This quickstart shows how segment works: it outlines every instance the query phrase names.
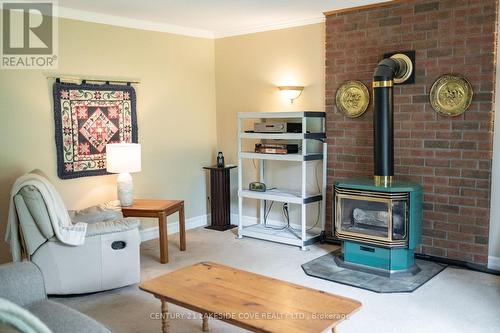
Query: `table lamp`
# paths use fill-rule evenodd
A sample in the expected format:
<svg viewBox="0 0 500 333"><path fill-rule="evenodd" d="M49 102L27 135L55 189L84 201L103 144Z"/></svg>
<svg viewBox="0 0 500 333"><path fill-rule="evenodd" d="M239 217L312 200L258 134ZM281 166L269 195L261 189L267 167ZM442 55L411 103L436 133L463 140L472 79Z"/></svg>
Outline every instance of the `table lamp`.
<svg viewBox="0 0 500 333"><path fill-rule="evenodd" d="M131 206L133 203L133 181L130 173L141 171L141 148L140 144L134 143L115 143L111 144L107 144L106 149L107 171L111 173L118 173L117 182L117 190L118 198L122 206Z"/></svg>

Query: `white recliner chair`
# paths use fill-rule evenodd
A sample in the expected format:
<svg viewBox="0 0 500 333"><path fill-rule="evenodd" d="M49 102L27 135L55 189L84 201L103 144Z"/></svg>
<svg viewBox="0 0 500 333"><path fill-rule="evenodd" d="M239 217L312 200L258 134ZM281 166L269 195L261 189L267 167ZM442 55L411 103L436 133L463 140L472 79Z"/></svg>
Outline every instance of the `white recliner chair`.
<svg viewBox="0 0 500 333"><path fill-rule="evenodd" d="M81 211L70 211L70 216L74 222L88 222L85 244L78 246L70 246L62 243L56 238L43 197L36 187L28 185L23 187L14 197L15 208L18 216L21 240L26 257L40 268L43 275L47 294L77 294L94 292L116 288L140 282L140 258L139 249L140 243L139 220L134 218L124 218L119 209L111 209L106 205L94 206Z"/></svg>

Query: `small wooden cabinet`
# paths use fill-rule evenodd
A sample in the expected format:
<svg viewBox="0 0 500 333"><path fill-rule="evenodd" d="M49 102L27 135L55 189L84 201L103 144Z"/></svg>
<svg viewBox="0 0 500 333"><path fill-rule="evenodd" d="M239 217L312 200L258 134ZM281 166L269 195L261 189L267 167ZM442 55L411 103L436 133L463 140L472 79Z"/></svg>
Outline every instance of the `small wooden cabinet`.
<svg viewBox="0 0 500 333"><path fill-rule="evenodd" d="M220 168L215 166L211 166L203 168L210 171L210 193L211 215L211 225L206 227L208 229L212 229L222 231L236 227L236 225L231 225L230 200L230 170L237 167L235 166L228 166Z"/></svg>

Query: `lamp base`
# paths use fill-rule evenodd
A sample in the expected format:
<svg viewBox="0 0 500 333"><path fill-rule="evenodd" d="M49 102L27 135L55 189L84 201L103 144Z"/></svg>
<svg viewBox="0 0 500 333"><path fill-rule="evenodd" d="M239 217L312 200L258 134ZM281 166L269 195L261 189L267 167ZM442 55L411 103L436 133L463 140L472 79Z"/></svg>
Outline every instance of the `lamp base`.
<svg viewBox="0 0 500 333"><path fill-rule="evenodd" d="M128 173L120 173L117 178L117 189L118 199L120 202L121 206L131 206L133 203L133 183L132 176Z"/></svg>

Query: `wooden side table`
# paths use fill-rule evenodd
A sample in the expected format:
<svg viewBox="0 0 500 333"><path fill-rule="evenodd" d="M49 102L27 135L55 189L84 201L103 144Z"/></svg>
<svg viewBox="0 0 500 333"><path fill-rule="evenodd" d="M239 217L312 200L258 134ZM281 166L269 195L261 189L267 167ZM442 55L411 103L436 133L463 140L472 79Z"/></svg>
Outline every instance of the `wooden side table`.
<svg viewBox="0 0 500 333"><path fill-rule="evenodd" d="M125 217L143 217L158 218L159 226L160 256L160 262L163 264L168 263L168 246L167 221L167 217L175 212L179 212L179 225L180 247L181 252L186 250L185 220L184 207L184 201L180 200L165 200L143 199L135 199L132 206L122 207L122 212Z"/></svg>

